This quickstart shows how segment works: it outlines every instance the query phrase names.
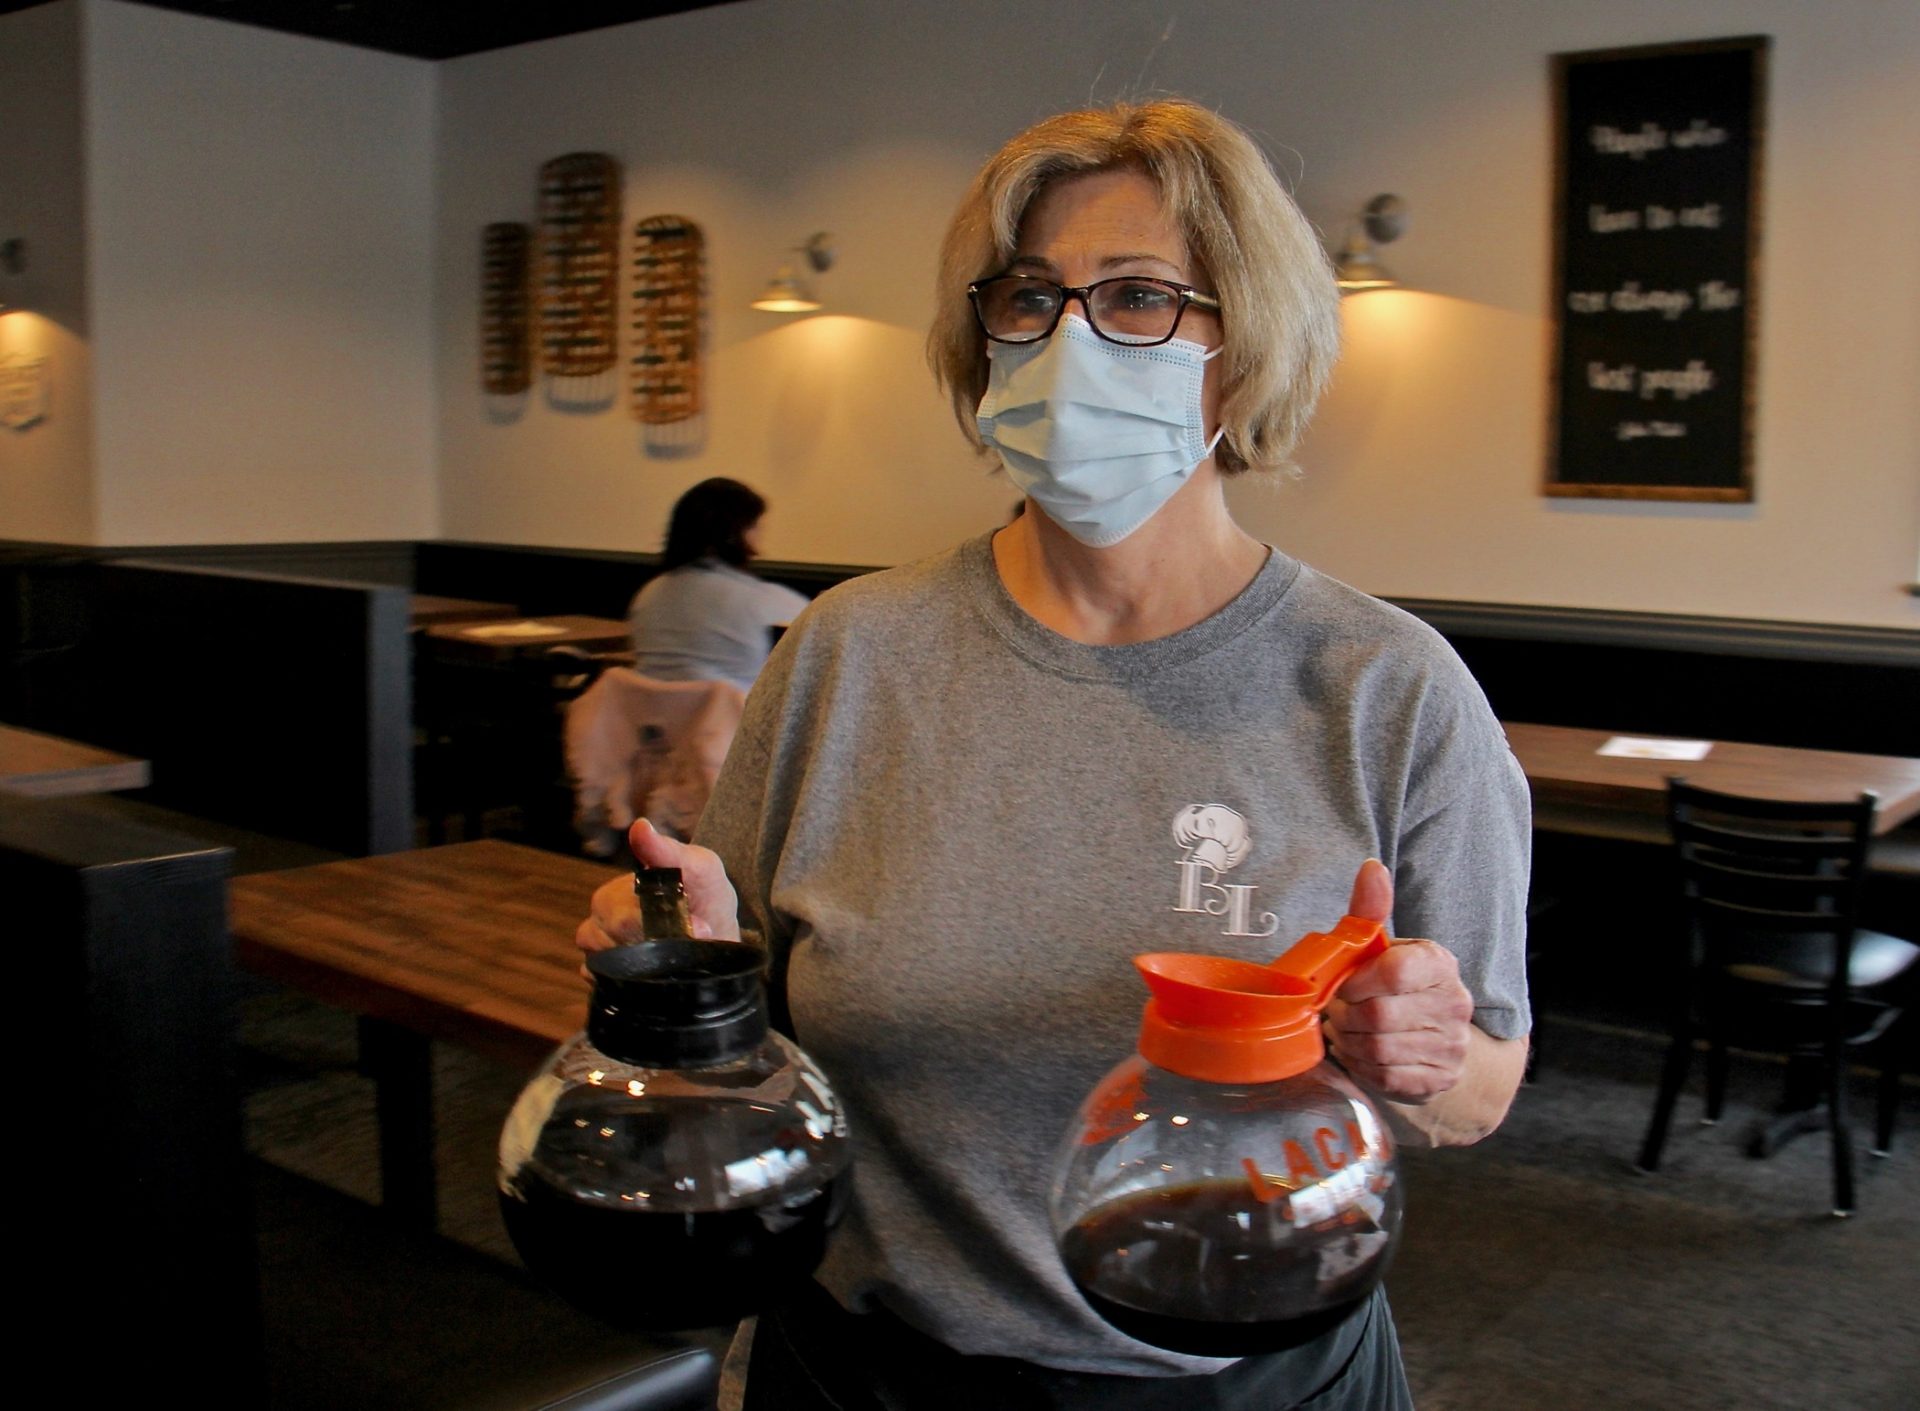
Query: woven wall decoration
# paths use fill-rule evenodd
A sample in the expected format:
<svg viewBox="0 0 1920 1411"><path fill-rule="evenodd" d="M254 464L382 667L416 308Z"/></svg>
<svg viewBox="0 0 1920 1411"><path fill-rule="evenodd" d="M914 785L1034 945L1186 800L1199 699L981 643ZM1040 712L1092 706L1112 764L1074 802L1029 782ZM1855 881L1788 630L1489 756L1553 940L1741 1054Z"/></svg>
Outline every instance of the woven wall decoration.
<svg viewBox="0 0 1920 1411"><path fill-rule="evenodd" d="M510 395L526 391L531 380L531 228L523 223L503 222L485 226L482 243L481 333L482 389L489 394Z"/></svg>
<svg viewBox="0 0 1920 1411"><path fill-rule="evenodd" d="M701 354L704 283L704 239L697 225L679 216L659 215L638 221L633 230L630 341L630 406L633 417L642 424L658 425L682 421L700 415L704 405Z"/></svg>
<svg viewBox="0 0 1920 1411"><path fill-rule="evenodd" d="M548 375L583 378L612 368L616 353L619 222L621 211L621 174L618 162L604 153L574 153L543 163L539 183L539 273L541 366Z"/></svg>

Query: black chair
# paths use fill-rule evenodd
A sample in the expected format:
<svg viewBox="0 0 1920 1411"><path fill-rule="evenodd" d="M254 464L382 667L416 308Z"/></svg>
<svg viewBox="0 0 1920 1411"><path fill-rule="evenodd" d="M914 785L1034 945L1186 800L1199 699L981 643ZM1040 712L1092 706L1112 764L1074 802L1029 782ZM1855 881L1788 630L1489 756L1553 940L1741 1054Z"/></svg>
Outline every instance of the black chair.
<svg viewBox="0 0 1920 1411"><path fill-rule="evenodd" d="M579 842L573 826L574 791L565 756L564 727L567 706L585 692L607 666L627 662L626 654L614 652L594 653L573 645L560 644L522 662L524 714L514 734L526 772L519 790L525 842L555 851L574 852Z"/></svg>
<svg viewBox="0 0 1920 1411"><path fill-rule="evenodd" d="M697 1346L658 1357L586 1388L540 1404L538 1411L700 1411L714 1405L721 1363L713 1351Z"/></svg>
<svg viewBox="0 0 1920 1411"><path fill-rule="evenodd" d="M1560 905L1559 899L1539 886L1536 878L1536 884L1530 892L1526 908L1527 931L1525 961L1530 1006L1534 1019L1523 1074L1523 1082L1530 1084L1537 1079L1541 1053L1541 1038L1539 1020L1543 998L1549 987L1548 973L1552 968L1551 942L1545 936L1548 920Z"/></svg>
<svg viewBox="0 0 1920 1411"><path fill-rule="evenodd" d="M430 843L445 842L449 814L462 816L466 841L495 831L533 845L571 851L571 794L560 742L560 723L567 703L583 692L607 664L626 660L620 653L593 653L569 644L516 655L505 662L475 662L430 656L419 664L425 743L418 766L422 783L420 794ZM508 809L518 824L489 824L488 813Z"/></svg>
<svg viewBox="0 0 1920 1411"><path fill-rule="evenodd" d="M1697 1033L1708 1043L1706 1120L1717 1121L1723 1106L1729 1042L1788 1053L1790 1097L1783 1118L1755 1140L1753 1155L1765 1155L1790 1135L1826 1126L1832 1136L1834 1215L1850 1215L1854 1207L1852 1152L1844 1099L1850 1050L1878 1044L1882 1072L1875 1146L1880 1155L1889 1147L1897 1095L1902 992L1917 974L1920 946L1857 925L1858 902L1867 871L1876 799L1869 793L1852 802L1831 804L1770 801L1718 793L1669 780L1668 814L1679 865L1688 931L1688 964L1657 1101L1638 1164L1645 1172L1656 1170L1673 1109L1687 1075ZM1827 1107L1822 1121L1816 1104L1823 1089Z"/></svg>

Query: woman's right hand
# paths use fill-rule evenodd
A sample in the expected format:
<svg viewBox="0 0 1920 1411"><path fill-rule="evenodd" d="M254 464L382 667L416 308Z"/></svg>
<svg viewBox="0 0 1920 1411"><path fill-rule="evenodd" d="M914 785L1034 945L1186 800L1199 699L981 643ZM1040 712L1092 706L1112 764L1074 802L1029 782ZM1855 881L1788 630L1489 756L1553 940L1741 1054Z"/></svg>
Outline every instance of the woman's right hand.
<svg viewBox="0 0 1920 1411"><path fill-rule="evenodd" d="M693 933L698 938L740 941L737 895L718 855L709 849L676 841L659 834L646 819L639 819L630 828L627 841L634 855L643 866L679 868L687 898ZM593 893L590 915L576 931L576 945L589 953L644 939L631 874L613 878Z"/></svg>

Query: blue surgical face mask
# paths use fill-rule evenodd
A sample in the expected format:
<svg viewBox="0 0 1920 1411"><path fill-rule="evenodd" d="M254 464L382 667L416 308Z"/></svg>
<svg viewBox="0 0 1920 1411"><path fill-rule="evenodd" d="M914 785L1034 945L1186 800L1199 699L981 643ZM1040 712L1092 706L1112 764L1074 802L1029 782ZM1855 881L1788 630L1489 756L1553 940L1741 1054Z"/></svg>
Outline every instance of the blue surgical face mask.
<svg viewBox="0 0 1920 1411"><path fill-rule="evenodd" d="M1133 533L1168 501L1219 442L1219 432L1207 439L1202 406L1205 363L1220 352L1180 339L1148 347L1131 347L1102 340L1082 318L1065 315L1050 337L1031 344L988 344L991 376L976 418L981 437L997 451L1010 478L1068 533L1090 547L1112 547Z"/></svg>

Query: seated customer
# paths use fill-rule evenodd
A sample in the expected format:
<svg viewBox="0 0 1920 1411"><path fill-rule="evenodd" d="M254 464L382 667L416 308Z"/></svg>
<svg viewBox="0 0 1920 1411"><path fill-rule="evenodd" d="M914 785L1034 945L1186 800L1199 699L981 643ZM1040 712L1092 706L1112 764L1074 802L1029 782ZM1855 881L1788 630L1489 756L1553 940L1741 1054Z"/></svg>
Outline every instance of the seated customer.
<svg viewBox="0 0 1920 1411"><path fill-rule="evenodd" d="M809 601L804 595L756 577L746 567L759 551L759 528L767 507L764 498L745 484L728 478L710 478L692 487L678 500L670 516L661 573L640 589L628 612L637 672L660 681L719 680L748 691L770 652L774 627L786 625Z"/></svg>

